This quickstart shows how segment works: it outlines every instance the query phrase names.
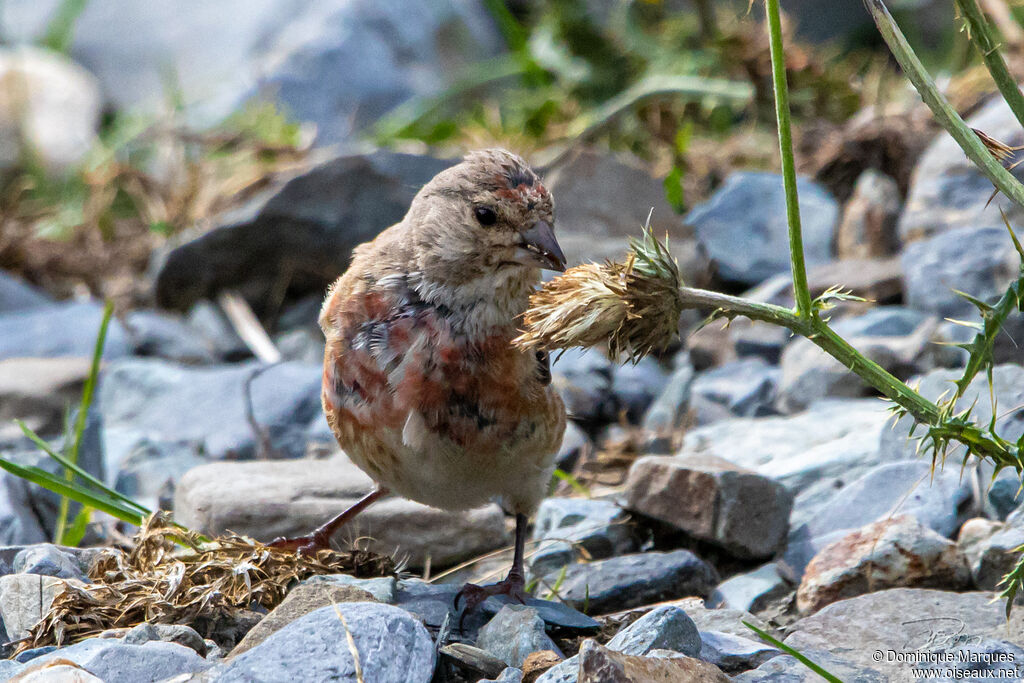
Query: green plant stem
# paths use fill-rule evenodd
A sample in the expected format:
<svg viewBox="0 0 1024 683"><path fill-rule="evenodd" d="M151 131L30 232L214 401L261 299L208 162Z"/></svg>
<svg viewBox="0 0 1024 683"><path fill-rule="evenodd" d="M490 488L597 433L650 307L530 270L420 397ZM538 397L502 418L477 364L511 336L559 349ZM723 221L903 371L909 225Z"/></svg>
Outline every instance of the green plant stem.
<svg viewBox="0 0 1024 683"><path fill-rule="evenodd" d="M988 458L1001 467L1009 466L1019 470L1020 464L1015 453L973 424L947 420L947 415L940 406L926 398L873 361L865 357L837 333L813 310L809 317L804 317L788 308L749 300L708 290L682 286L679 290L683 308L713 309L712 318L731 318L741 316L786 328L814 343L900 407L918 422L926 425L932 435L946 439L953 439L966 445L978 456Z"/></svg>
<svg viewBox="0 0 1024 683"><path fill-rule="evenodd" d="M992 156L975 133L956 112L941 93L912 49L882 0L864 0L883 38L899 64L939 123L953 138L973 163L986 175L999 191L1019 205L1024 207L1024 186Z"/></svg>
<svg viewBox="0 0 1024 683"><path fill-rule="evenodd" d="M749 300L716 292L683 286L679 289L685 308L715 309L717 317L734 317L738 315L784 327L810 340L886 396L902 407L917 420L929 425L937 424L942 416L939 407L926 399L879 365L864 356L834 331L813 310L810 316L802 316L788 308Z"/></svg>
<svg viewBox="0 0 1024 683"><path fill-rule="evenodd" d="M788 219L791 265L795 299L799 315L809 319L812 314L812 300L807 279L802 238L802 230L799 209L793 148L788 91L779 7L779 0L766 0L766 10L770 44L775 105Z"/></svg>
<svg viewBox="0 0 1024 683"><path fill-rule="evenodd" d="M1009 72L1000 52L992 30L975 0L956 0L956 4L968 25L971 40L981 55L990 73L1000 92L1021 125L1024 126L1024 97L1019 88L1016 81Z"/></svg>

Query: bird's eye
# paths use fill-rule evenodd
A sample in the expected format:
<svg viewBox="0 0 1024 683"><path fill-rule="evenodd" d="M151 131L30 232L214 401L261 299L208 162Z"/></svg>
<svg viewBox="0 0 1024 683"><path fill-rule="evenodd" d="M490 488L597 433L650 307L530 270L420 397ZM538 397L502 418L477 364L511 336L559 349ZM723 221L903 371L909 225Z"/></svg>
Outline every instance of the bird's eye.
<svg viewBox="0 0 1024 683"><path fill-rule="evenodd" d="M479 206L474 208L474 215L479 223L484 226L490 226L495 224L497 220L497 215L492 208Z"/></svg>

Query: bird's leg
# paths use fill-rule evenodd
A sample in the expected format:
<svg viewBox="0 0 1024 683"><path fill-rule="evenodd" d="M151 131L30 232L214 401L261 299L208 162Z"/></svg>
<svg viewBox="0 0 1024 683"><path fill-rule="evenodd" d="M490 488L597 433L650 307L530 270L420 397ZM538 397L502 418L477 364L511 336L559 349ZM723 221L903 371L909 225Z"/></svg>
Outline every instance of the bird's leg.
<svg viewBox="0 0 1024 683"><path fill-rule="evenodd" d="M464 600L466 612L471 611L493 595L505 594L522 604L529 597L525 590L524 555L527 526L527 516L521 513L516 515L515 541L513 563L512 567L505 579L495 584L483 586L467 583L455 596L455 606L458 611L460 600Z"/></svg>
<svg viewBox="0 0 1024 683"><path fill-rule="evenodd" d="M268 544L271 547L295 551L301 554L311 554L321 549L326 549L330 547L330 540L336 531L377 500L389 494L388 489L380 486L368 494L344 511L318 528L308 535L294 538L278 537Z"/></svg>

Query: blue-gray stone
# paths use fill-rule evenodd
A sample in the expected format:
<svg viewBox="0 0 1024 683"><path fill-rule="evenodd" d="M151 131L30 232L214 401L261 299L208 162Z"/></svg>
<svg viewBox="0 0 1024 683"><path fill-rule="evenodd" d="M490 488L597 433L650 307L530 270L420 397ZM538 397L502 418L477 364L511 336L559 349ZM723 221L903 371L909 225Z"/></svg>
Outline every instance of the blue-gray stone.
<svg viewBox="0 0 1024 683"><path fill-rule="evenodd" d="M221 683L260 681L289 681L356 680L355 652L358 656L363 680L384 683L426 683L432 679L435 658L434 645L424 626L408 612L390 605L355 602L328 606L314 611L288 624L251 649L239 655L212 673L211 680Z"/></svg>
<svg viewBox="0 0 1024 683"><path fill-rule="evenodd" d="M698 237L717 266L719 276L726 280L752 285L789 270L788 232L783 181L779 174L765 172L733 172L707 202L694 208L685 219L687 224L694 226ZM827 262L831 257L839 210L837 202L822 186L806 178L798 178L798 191L803 228L805 259L809 266Z"/></svg>
<svg viewBox="0 0 1024 683"><path fill-rule="evenodd" d="M773 404L781 374L781 370L759 358L747 358L725 364L697 375L692 384L690 403L695 412L698 424L706 424L730 417L758 417L776 414Z"/></svg>
<svg viewBox="0 0 1024 683"><path fill-rule="evenodd" d="M190 649L174 643L154 641L141 644L128 644L113 638L91 638L67 647L60 648L36 658L20 668L41 666L45 662L61 659L70 660L106 683L154 683L185 674L197 674L208 669L212 665Z"/></svg>
<svg viewBox="0 0 1024 683"><path fill-rule="evenodd" d="M103 315L103 305L89 301L60 303L38 308L29 308L0 314L0 359L23 357L47 357L68 356L91 357ZM104 358L108 360L127 355L130 351L127 335L119 322L115 319L110 323L104 348Z"/></svg>
<svg viewBox="0 0 1024 683"><path fill-rule="evenodd" d="M681 653L691 657L697 657L701 651L701 636L691 618L679 607L669 605L655 608L618 632L606 645L609 649L629 655L644 656L655 650L669 650Z"/></svg>
<svg viewBox="0 0 1024 683"><path fill-rule="evenodd" d="M709 595L718 579L713 568L688 550L669 552L650 552L623 556L582 564L568 565L559 588L559 596L571 606L592 614L601 614L676 598ZM555 585L561 575L560 571L549 574L544 580L549 585Z"/></svg>
<svg viewBox="0 0 1024 683"><path fill-rule="evenodd" d="M544 500L538 510L534 527L533 540L541 542L530 559L530 571L536 575L544 575L574 561L577 554L575 547L582 548L591 559L601 559L633 551L636 546L628 514L612 501L572 498L549 498Z"/></svg>
<svg viewBox="0 0 1024 683"><path fill-rule="evenodd" d="M14 276L0 270L0 314L12 311L44 307L54 303L48 295Z"/></svg>
<svg viewBox="0 0 1024 683"><path fill-rule="evenodd" d="M562 657L561 651L546 633L545 623L534 608L523 605L506 605L486 624L479 631L476 641L476 646L503 661L510 667L521 667L527 656L533 652L550 650Z"/></svg>
<svg viewBox="0 0 1024 683"><path fill-rule="evenodd" d="M85 581L86 579L82 566L76 558L51 544L43 544L26 548L16 555L13 562L13 572L33 574Z"/></svg>

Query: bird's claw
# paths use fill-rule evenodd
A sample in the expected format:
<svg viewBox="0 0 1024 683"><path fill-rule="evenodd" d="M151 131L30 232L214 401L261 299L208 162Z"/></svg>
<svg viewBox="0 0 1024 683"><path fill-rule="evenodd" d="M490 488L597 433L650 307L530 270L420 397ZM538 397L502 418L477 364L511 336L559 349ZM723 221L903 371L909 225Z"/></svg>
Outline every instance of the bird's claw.
<svg viewBox="0 0 1024 683"><path fill-rule="evenodd" d="M298 554L307 556L314 555L320 550L330 548L330 539L318 533L315 533L304 536L298 537L278 537L271 541L267 546L276 549L295 552Z"/></svg>
<svg viewBox="0 0 1024 683"><path fill-rule="evenodd" d="M472 611L481 605L487 598L497 595L506 595L523 605L530 596L525 589L525 582L522 577L511 575L504 580L494 584L484 586L468 583L457 593L454 599L454 604L456 611L460 610L459 606L460 600L464 601L463 614Z"/></svg>

